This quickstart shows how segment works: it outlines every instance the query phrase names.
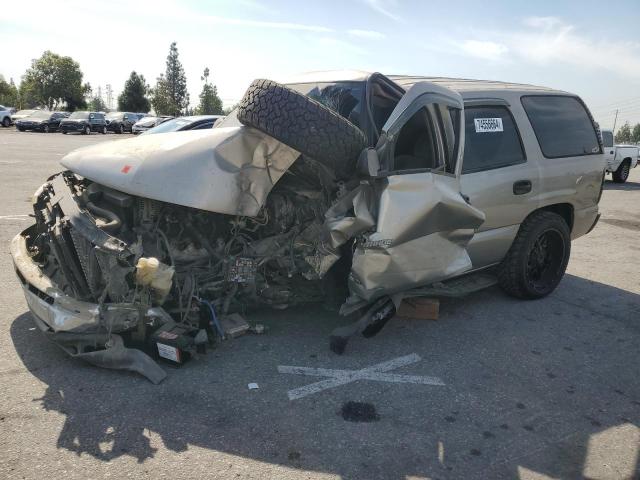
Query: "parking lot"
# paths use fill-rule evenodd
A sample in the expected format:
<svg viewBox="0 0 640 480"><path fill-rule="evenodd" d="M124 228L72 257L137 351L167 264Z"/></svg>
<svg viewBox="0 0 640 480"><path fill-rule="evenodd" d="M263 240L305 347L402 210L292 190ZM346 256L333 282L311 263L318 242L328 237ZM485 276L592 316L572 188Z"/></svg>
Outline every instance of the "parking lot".
<svg viewBox="0 0 640 480"><path fill-rule="evenodd" d="M594 231L574 242L567 275L554 293L543 300L526 302L512 299L495 287L463 299L442 301L438 321L393 319L376 338L355 338L341 357L328 349L329 332L344 320L319 306L253 313L248 320L266 325L265 335L250 334L231 340L180 368L165 366L169 377L159 386L131 373L99 369L69 358L34 328L7 251L11 238L30 223L31 195L48 175L60 170L59 159L74 148L106 141L121 141L131 135L75 135L20 133L13 129L0 129L0 242L4 253L0 260L0 478L79 478L112 476L116 478L283 478L287 479L552 478L639 478L640 472L640 322L640 168L633 170L627 184L606 183L601 203L602 218ZM367 422L353 422L342 408L349 401L364 402L376 409ZM377 369L353 373L389 361L388 374L411 375L415 381L402 381ZM338 370L324 376L289 366ZM323 380L323 388L290 392Z"/></svg>

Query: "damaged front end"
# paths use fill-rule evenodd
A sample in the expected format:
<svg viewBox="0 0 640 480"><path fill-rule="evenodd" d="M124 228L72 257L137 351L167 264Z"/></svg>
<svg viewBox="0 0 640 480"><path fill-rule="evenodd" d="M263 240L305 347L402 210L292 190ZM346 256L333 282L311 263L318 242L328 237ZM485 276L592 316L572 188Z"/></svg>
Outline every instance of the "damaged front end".
<svg viewBox="0 0 640 480"><path fill-rule="evenodd" d="M175 335L169 326L179 326L189 345L181 345L181 351L196 351L224 335L224 318L255 305L269 305L275 308L325 299L330 288L335 293L339 280L327 282L327 273L341 257L341 252L323 241L324 215L335 198L348 189L346 185L335 180L325 167L301 157L286 172L281 165L293 163L299 154L262 136L265 142L241 140L233 153L237 165L230 165L218 151L208 157L208 170L224 169L235 185L223 185L224 174L209 179L209 188L236 192L232 202L225 196L206 208L229 211L225 213L189 206L191 192L159 190L162 194L173 195L175 204L123 192L68 171L53 176L34 195L35 224L13 239L11 250L16 270L39 327L71 354L98 365L136 371L157 382L164 377L163 371L140 349L177 361L176 354L164 354L161 346L153 343L161 329L167 339ZM118 152L122 163L143 171L148 160L141 157L137 140ZM92 150L64 159L81 172ZM253 140L261 136L251 131L247 135ZM121 176L126 177L123 167L117 166ZM174 151L167 154L180 163ZM341 283L346 290L346 273ZM131 156L131 147L139 156ZM228 137L238 139L237 132Z"/></svg>
<svg viewBox="0 0 640 480"><path fill-rule="evenodd" d="M256 129L238 125L210 130L145 136L76 150L61 161L68 170L50 178L35 194L33 204L36 222L12 241L11 253L29 305L39 327L70 354L104 367L128 369L142 374L154 382L160 382L166 374L145 352L178 363L226 335L224 322L256 305L281 309L299 303L320 302L341 308L342 314L364 313L358 322L333 332L331 348L341 353L349 337L358 331L370 337L384 326L407 291L462 274L472 268L466 246L485 216L466 202L459 192L460 152L450 154L451 172L428 168L400 173L379 173L379 160L388 165L391 161L370 148L361 155L369 167L339 178L327 162L319 162ZM407 96L425 102L425 94L436 87L429 85L411 89ZM404 121L402 116L392 115L389 122ZM453 105L460 107L462 100L456 97Z"/></svg>

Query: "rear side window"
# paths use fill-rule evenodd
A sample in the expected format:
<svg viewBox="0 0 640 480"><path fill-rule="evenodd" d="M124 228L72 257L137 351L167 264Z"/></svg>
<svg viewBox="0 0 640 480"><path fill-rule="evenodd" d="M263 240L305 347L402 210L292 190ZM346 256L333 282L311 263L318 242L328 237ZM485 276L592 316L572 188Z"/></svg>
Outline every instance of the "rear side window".
<svg viewBox="0 0 640 480"><path fill-rule="evenodd" d="M562 96L524 96L521 100L535 133L544 156L548 158L554 158L597 154L601 152L595 128L584 106L580 100L574 97Z"/></svg>
<svg viewBox="0 0 640 480"><path fill-rule="evenodd" d="M499 106L465 107L465 146L462 173L470 173L504 167L517 164L524 163L526 159L518 131L510 111L505 107Z"/></svg>
<svg viewBox="0 0 640 480"><path fill-rule="evenodd" d="M604 131L602 132L603 146L606 147L612 147L613 145L613 136L612 132L608 131Z"/></svg>

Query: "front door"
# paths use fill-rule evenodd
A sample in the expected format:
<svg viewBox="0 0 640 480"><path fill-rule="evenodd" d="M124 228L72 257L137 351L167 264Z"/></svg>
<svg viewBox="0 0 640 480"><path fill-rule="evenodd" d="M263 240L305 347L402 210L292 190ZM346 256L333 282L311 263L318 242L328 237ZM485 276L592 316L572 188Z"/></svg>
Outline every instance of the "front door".
<svg viewBox="0 0 640 480"><path fill-rule="evenodd" d="M374 181L377 217L375 231L359 242L354 253L350 283L351 291L366 300L428 284L461 274L471 268L471 262L465 247L484 220L484 214L466 202L460 191L459 180L464 139L464 111L461 95L427 81L416 84L403 96L384 126L377 148L381 169Z"/></svg>

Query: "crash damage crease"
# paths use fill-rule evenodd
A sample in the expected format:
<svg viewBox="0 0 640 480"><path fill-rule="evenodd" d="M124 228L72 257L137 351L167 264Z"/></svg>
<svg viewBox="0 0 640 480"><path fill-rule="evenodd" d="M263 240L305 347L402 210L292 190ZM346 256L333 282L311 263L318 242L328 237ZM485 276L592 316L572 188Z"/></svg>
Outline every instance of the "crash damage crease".
<svg viewBox="0 0 640 480"><path fill-rule="evenodd" d="M150 333L179 323L193 330L192 338L216 337L217 316L244 310L248 304L264 304L279 308L298 303L322 300L326 287L345 279L334 278L338 261L349 260L348 297L341 310L344 314L373 304L380 319L393 312L384 302L400 303L403 291L460 274L472 267L465 247L485 215L465 202L456 189L433 179L435 174L422 172L400 182L393 175L385 179L339 182L327 168L256 130L243 126L175 134L153 135L81 149L66 156L61 163L70 170L51 178L34 196L36 223L12 241L12 256L31 311L38 319L38 326L69 353L101 366L137 371L156 383L164 378L155 362L141 351L125 347L121 337L147 339Z"/></svg>

